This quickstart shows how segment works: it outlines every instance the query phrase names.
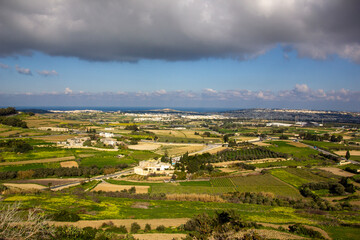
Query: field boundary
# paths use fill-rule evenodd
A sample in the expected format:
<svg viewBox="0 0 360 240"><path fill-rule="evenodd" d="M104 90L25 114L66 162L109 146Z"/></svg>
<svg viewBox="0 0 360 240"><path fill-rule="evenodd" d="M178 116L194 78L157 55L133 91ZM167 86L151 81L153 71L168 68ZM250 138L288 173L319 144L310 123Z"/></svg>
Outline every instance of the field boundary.
<svg viewBox="0 0 360 240"><path fill-rule="evenodd" d="M12 162L6 162L0 163L0 166L17 165L31 164L36 163L41 163L58 162L71 160L75 160L75 157L73 156L67 156L69 157L51 158L45 159L27 160Z"/></svg>

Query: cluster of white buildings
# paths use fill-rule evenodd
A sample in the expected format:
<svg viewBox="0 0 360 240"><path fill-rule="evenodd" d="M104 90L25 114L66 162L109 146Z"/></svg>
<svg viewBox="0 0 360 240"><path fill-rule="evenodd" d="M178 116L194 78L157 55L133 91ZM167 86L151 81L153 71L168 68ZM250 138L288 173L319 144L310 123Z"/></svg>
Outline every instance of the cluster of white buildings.
<svg viewBox="0 0 360 240"><path fill-rule="evenodd" d="M212 120L213 119L228 119L230 118L222 115L181 115L181 118L195 120L199 120L208 119Z"/></svg>
<svg viewBox="0 0 360 240"><path fill-rule="evenodd" d="M152 174L161 174L170 175L174 173L173 167L170 163L166 163L162 162L159 160L150 160L146 161L140 161L138 166L134 168L134 173L139 175L146 176Z"/></svg>

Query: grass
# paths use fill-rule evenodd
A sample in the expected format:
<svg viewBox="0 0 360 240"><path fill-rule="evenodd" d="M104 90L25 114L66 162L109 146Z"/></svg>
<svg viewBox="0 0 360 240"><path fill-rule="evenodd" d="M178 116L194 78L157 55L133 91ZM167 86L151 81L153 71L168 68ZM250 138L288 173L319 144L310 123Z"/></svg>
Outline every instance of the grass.
<svg viewBox="0 0 360 240"><path fill-rule="evenodd" d="M188 182L181 182L179 183L181 187L182 186L198 186L211 187L212 185L210 181L190 181Z"/></svg>
<svg viewBox="0 0 360 240"><path fill-rule="evenodd" d="M2 172L9 171L21 171L34 169L45 168L58 168L60 167L60 163L58 162L53 162L49 163L42 163L30 164L16 165L12 165L0 167L0 171Z"/></svg>
<svg viewBox="0 0 360 240"><path fill-rule="evenodd" d="M295 157L300 158L309 158L309 155L316 155L319 153L315 150L310 148L298 147L291 145L284 141L272 141L268 143L271 143L272 145L273 146L269 146L269 149L276 152L280 152L284 153L291 154Z"/></svg>
<svg viewBox="0 0 360 240"><path fill-rule="evenodd" d="M285 169L273 169L272 171L271 169L271 174L276 177L285 182L295 187L299 187L304 184L311 182L308 180L293 174L289 172Z"/></svg>
<svg viewBox="0 0 360 240"><path fill-rule="evenodd" d="M300 193L294 188L281 181L273 176L269 174L262 175L251 176L237 177L230 178L236 187L236 190L240 192L268 192L272 193L277 196L285 196L297 198L301 197Z"/></svg>
<svg viewBox="0 0 360 240"><path fill-rule="evenodd" d="M330 142L317 141L303 140L302 142L309 145L318 147L319 148L330 151L333 149L342 148L346 147L342 144Z"/></svg>
<svg viewBox="0 0 360 240"><path fill-rule="evenodd" d="M263 168L279 166L304 166L313 165L317 165L320 163L319 160L313 159L304 159L300 160L293 160L274 162L269 162L265 163L253 164L255 166L259 168Z"/></svg>
<svg viewBox="0 0 360 240"><path fill-rule="evenodd" d="M331 238L338 240L348 240L358 239L360 235L360 228L352 227L348 227L340 226L342 227L336 226L330 226L328 227L323 227L325 231L329 234Z"/></svg>
<svg viewBox="0 0 360 240"><path fill-rule="evenodd" d="M209 181L194 181L175 183L158 183L140 182L136 182L113 180L107 180L108 183L123 185L141 185L150 186L151 190L149 191L153 194L161 193L170 194L218 194L238 191L241 192L270 192L278 196L285 196L298 198L301 197L297 190L288 185L269 174L262 175L241 177L223 178L216 178Z"/></svg>
<svg viewBox="0 0 360 240"><path fill-rule="evenodd" d="M229 178L216 178L211 180L211 185L214 187L235 187L235 186Z"/></svg>
<svg viewBox="0 0 360 240"><path fill-rule="evenodd" d="M217 194L224 193L233 192L236 190L232 187L218 187L198 186L184 186L168 183L167 184L152 186L151 189L151 193L155 193L176 194L190 194L194 193L199 194Z"/></svg>
<svg viewBox="0 0 360 240"><path fill-rule="evenodd" d="M19 153L9 152L4 152L0 153L0 157L1 157L7 162L11 162L29 160L41 159L56 158L61 157L72 156L73 155L70 149L62 149L50 147L35 147L34 149L27 153L17 154Z"/></svg>
<svg viewBox="0 0 360 240"><path fill-rule="evenodd" d="M119 164L124 163L131 164L139 162L139 161L151 159L155 157L159 157L159 155L155 153L149 151L125 150L121 150L117 152L104 152L96 151L93 156L82 158L80 166L90 166L95 165L100 167L109 166L115 166ZM121 158L116 157L120 154L125 155L125 157Z"/></svg>
<svg viewBox="0 0 360 240"><path fill-rule="evenodd" d="M120 219L128 219L132 218L137 219L175 218L181 218L190 217L205 212L213 215L215 211L226 210L233 210L238 213L242 219L250 221L283 223L292 222L310 223L310 220L305 217L301 217L297 215L294 209L286 207L276 207L247 204L219 203L211 202L206 203L202 202L169 201L161 200L139 200L122 198L98 197L101 202L95 202L90 198L80 198L72 195L61 193L42 193L37 195L13 196L6 198L1 204L6 204L18 201L22 202L22 207L26 209L27 207L38 206L43 209L49 214L64 209L73 212L78 213L83 220ZM132 208L133 204L137 202L149 202L149 209Z"/></svg>

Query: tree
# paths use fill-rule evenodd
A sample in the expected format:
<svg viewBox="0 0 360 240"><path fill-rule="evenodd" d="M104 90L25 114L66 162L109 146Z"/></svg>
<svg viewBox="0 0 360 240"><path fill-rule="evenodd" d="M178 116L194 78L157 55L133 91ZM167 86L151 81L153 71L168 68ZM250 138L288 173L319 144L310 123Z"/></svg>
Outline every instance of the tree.
<svg viewBox="0 0 360 240"><path fill-rule="evenodd" d="M229 140L229 136L227 134L223 136L223 140L226 144Z"/></svg>
<svg viewBox="0 0 360 240"><path fill-rule="evenodd" d="M15 204L3 206L0 210L0 239L48 239L53 238L54 234L54 228L47 225L44 215L36 214L41 210L37 209L30 209L23 220L23 215L19 214L21 203L13 203ZM24 224L16 224L21 222Z"/></svg>
<svg viewBox="0 0 360 240"><path fill-rule="evenodd" d="M135 222L131 224L131 233L137 233L141 228L139 224Z"/></svg>
<svg viewBox="0 0 360 240"><path fill-rule="evenodd" d="M345 156L345 158L348 160L350 157L350 153L348 149Z"/></svg>
<svg viewBox="0 0 360 240"><path fill-rule="evenodd" d="M151 230L151 225L150 224L146 224L144 230L146 232L150 232Z"/></svg>

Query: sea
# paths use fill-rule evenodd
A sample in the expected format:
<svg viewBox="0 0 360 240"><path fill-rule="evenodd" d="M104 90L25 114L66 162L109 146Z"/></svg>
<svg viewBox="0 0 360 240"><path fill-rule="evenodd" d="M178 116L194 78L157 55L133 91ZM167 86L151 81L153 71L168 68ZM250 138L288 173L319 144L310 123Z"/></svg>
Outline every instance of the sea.
<svg viewBox="0 0 360 240"><path fill-rule="evenodd" d="M16 109L20 111L23 110L44 110L51 111L49 110L63 111L86 110L96 110L106 112L118 112L116 111L125 112L137 112L153 110L171 109L174 110L188 112L209 113L230 111L231 110L237 110L233 108L219 108L213 107L214 108L197 107L166 107L125 107L103 106L16 106Z"/></svg>

